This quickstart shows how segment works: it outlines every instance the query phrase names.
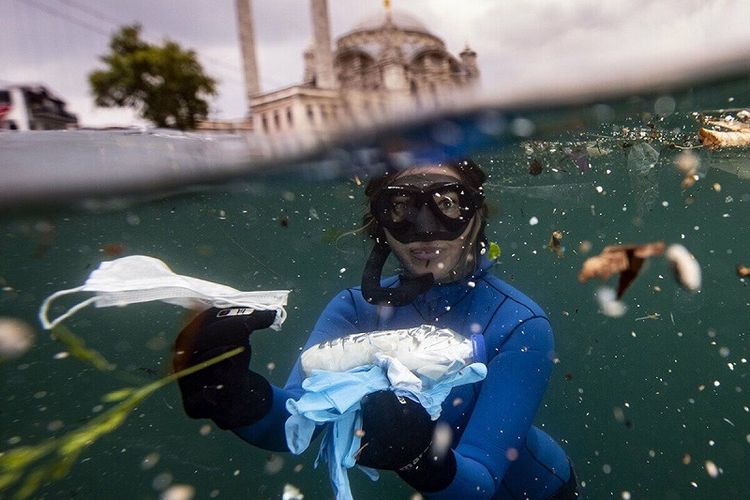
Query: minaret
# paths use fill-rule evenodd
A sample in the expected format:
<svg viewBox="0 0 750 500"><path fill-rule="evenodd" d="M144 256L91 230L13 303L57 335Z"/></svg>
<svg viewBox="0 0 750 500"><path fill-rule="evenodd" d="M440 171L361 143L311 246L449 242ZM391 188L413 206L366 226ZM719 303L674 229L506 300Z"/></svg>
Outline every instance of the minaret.
<svg viewBox="0 0 750 500"><path fill-rule="evenodd" d="M459 54L460 57L467 75L467 80L472 81L477 80L479 76L479 71L477 63L477 56L476 52L469 48L468 43L467 43L464 50Z"/></svg>
<svg viewBox="0 0 750 500"><path fill-rule="evenodd" d="M322 88L337 88L338 86L334 72L332 48L327 3L327 0L312 0L311 5L314 39L314 58L316 69L316 86Z"/></svg>
<svg viewBox="0 0 750 500"><path fill-rule="evenodd" d="M251 0L235 0L241 53L243 65L247 103L249 108L250 99L260 92L259 78L256 60L255 42Z"/></svg>

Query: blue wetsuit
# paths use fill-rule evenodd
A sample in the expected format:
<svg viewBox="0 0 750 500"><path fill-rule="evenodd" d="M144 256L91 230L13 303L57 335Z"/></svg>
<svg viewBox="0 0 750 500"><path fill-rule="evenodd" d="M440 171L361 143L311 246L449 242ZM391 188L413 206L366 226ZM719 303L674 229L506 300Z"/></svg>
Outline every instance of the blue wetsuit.
<svg viewBox="0 0 750 500"><path fill-rule="evenodd" d="M434 286L409 305L392 308L378 308L365 301L358 287L342 290L328 305L320 317L304 348L324 341L354 333L405 328L428 324L446 327L463 334L481 333L485 339L488 373L484 381L454 388L444 403L440 420L449 423L454 432L452 445L457 465L455 478L446 489L428 495L435 499L508 498L549 499L570 480L571 470L566 454L554 440L532 424L552 371L554 352L553 337L549 321L540 307L520 292L488 272L491 263L485 258L474 274L459 281ZM273 406L271 412L255 424L234 431L246 441L266 449L287 451L283 424L289 415L285 408L287 398L298 399L302 393L301 385L304 376L298 360L284 388L273 387ZM384 287L398 285L398 277L383 280Z"/></svg>

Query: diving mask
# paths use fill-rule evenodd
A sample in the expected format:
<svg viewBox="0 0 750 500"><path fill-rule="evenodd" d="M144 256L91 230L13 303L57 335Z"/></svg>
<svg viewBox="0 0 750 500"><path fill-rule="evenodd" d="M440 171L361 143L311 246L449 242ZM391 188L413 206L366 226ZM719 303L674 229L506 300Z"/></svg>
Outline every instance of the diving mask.
<svg viewBox="0 0 750 500"><path fill-rule="evenodd" d="M483 192L467 187L456 178L441 176L442 180L421 186L408 183L409 177L399 178L399 184L386 186L371 202L371 212L380 225L388 230L397 241L404 243L417 241L455 240L463 233L477 211L483 205L484 197ZM418 177L423 183L425 177Z"/></svg>

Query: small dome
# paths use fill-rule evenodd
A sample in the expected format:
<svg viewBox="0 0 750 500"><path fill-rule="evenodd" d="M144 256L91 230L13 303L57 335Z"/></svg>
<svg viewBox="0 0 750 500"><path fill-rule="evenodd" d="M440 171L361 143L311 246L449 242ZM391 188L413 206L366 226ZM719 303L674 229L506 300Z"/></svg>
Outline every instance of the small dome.
<svg viewBox="0 0 750 500"><path fill-rule="evenodd" d="M413 15L399 10L393 10L390 14L391 22L398 28L405 31L413 31L427 34L431 34L425 25ZM351 32L368 31L378 30L385 26L388 20L388 13L382 10L369 16L353 27Z"/></svg>

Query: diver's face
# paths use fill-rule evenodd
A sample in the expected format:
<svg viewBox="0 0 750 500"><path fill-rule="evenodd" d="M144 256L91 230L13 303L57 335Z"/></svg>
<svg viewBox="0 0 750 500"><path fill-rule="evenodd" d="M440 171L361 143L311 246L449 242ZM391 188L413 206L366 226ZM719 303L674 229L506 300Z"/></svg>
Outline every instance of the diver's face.
<svg viewBox="0 0 750 500"><path fill-rule="evenodd" d="M385 227L384 231L388 243L408 275L416 276L423 274L432 273L436 282L444 282L459 278L468 271L463 268L471 268L460 261L464 253L465 246L470 243L469 238L475 223L476 214L471 221L457 238L450 240L435 240L426 235L421 240L405 242L400 241ZM452 169L438 166L430 166L405 171L398 176L391 185L398 186L406 186L429 190L434 185L449 182L453 179L460 182L460 178ZM473 251L468 254L473 256Z"/></svg>

